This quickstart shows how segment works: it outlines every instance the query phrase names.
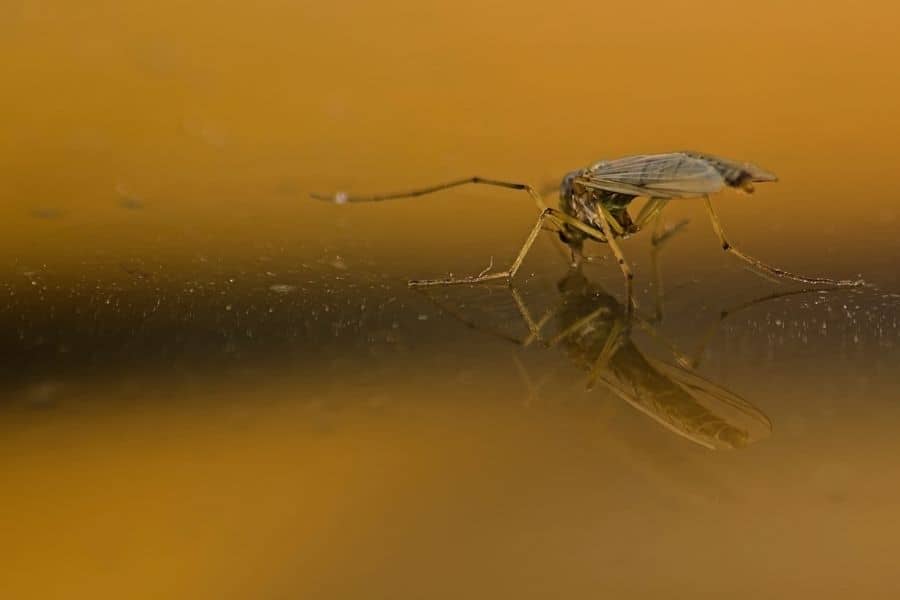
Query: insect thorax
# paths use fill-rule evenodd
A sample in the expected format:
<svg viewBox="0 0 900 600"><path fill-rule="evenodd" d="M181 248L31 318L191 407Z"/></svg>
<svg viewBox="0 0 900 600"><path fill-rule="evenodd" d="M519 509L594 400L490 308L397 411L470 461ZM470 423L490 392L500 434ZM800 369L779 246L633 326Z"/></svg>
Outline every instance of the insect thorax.
<svg viewBox="0 0 900 600"><path fill-rule="evenodd" d="M601 229L599 222L599 205L602 204L616 220L625 232L630 232L633 226L632 220L627 210L627 206L636 197L631 195L595 190L587 190L578 185L577 178L583 174L583 169L568 173L563 179L560 186L559 207L565 213L596 229ZM585 233L570 226L564 226L560 233L560 239L571 246L579 248L583 245L584 240L592 237ZM597 241L606 241L599 238Z"/></svg>

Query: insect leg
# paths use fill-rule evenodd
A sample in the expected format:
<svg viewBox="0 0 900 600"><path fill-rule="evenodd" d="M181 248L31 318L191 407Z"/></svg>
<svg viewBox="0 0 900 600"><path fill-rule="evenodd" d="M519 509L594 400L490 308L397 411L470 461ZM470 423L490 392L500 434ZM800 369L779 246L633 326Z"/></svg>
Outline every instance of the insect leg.
<svg viewBox="0 0 900 600"><path fill-rule="evenodd" d="M632 284L633 274L617 242L614 238L610 230L609 222L604 210L598 211L598 222L610 248L617 260L626 282L626 288L627 304L630 309L633 305Z"/></svg>
<svg viewBox="0 0 900 600"><path fill-rule="evenodd" d="M613 216L607 207L602 204L598 205L599 212L605 219L607 225L615 234L622 235L626 233L624 229Z"/></svg>
<svg viewBox="0 0 900 600"><path fill-rule="evenodd" d="M527 326L530 333L522 342L522 347L527 347L536 340L541 340L540 332L553 315L557 312L557 308L548 309L542 317L537 321L534 320L521 295L515 287L510 287L510 290L520 315Z"/></svg>
<svg viewBox="0 0 900 600"><path fill-rule="evenodd" d="M827 278L805 276L792 273L777 267L774 267L762 262L755 258L745 254L731 244L728 240L717 215L712 206L709 196L705 194L704 198L707 210L714 229L721 243L723 249L758 270L775 276L810 284L823 284L842 287L853 287L866 284L861 280L834 280Z"/></svg>
<svg viewBox="0 0 900 600"><path fill-rule="evenodd" d="M625 323L621 319L617 319L613 325L612 329L597 359L589 372L589 376L586 385L586 390L592 390L595 386L601 372L607 369L608 363L613 356L621 347L627 338Z"/></svg>
<svg viewBox="0 0 900 600"><path fill-rule="evenodd" d="M605 306L600 306L585 316L578 319L573 323L558 333L546 343L547 347L554 347L570 335L581 330L592 322L598 318L611 312L609 308Z"/></svg>
<svg viewBox="0 0 900 600"><path fill-rule="evenodd" d="M633 315L633 322L652 337L658 341L670 351L678 363L686 368L693 368L694 364L694 359L681 351L671 342L659 332L657 328L647 319L638 315Z"/></svg>
<svg viewBox="0 0 900 600"><path fill-rule="evenodd" d="M664 295L663 283L658 254L661 247L662 240L660 237L662 229L662 224L661 213L657 213L655 220L653 233L651 239L651 250L650 257L655 293L655 321L662 321L663 317L663 303L662 299Z"/></svg>
<svg viewBox="0 0 900 600"><path fill-rule="evenodd" d="M707 346L716 335L721 325L727 318L740 311L777 299L816 292L820 293L837 289L842 286L833 286L821 288L805 288L783 292L778 292L757 298L732 306L724 308L720 311L718 318L713 321L702 338L692 356L685 361L680 363L690 368L698 368L703 357Z"/></svg>
<svg viewBox="0 0 900 600"><path fill-rule="evenodd" d="M386 194L351 196L344 192L340 192L330 195L311 193L311 197L318 200L329 201L337 204L371 202L417 197L469 184L479 184L518 190L525 190L536 203L540 210L544 210L546 206L541 195L531 186L527 184L490 179L477 176L471 177L411 190Z"/></svg>
<svg viewBox="0 0 900 600"><path fill-rule="evenodd" d="M523 262L525 257L542 229L545 219L553 218L553 209L548 208L542 211L516 258L508 270L494 273L481 273L475 276L469 276L458 278L451 277L443 279L421 280L412 280L408 282L411 287L437 285L476 283L497 280L504 280L508 282L513 278Z"/></svg>
<svg viewBox="0 0 900 600"><path fill-rule="evenodd" d="M413 280L409 282L409 286L420 286L479 283L489 281L502 280L511 281L515 276L542 229L545 220L551 220L556 226L565 223L593 237L597 237L602 233L557 209L547 208L542 211L515 259L507 271L492 273L483 272L475 276L469 276L458 278L451 277L443 279L423 280Z"/></svg>
<svg viewBox="0 0 900 600"><path fill-rule="evenodd" d="M650 198L638 214L633 223L634 230L638 231L644 227L649 221L659 215L669 201L667 198Z"/></svg>

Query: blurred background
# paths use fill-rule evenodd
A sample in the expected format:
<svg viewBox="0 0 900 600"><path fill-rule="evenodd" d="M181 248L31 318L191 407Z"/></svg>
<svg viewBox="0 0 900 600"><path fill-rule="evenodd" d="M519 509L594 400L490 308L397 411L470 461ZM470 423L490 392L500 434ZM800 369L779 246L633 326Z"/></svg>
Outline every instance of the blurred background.
<svg viewBox="0 0 900 600"><path fill-rule="evenodd" d="M900 82L896 72L898 6L892 2L590 2L231 2L3 0L0 4L0 336L0 449L6 469L0 488L0 592L5 597L536 597L774 596L844 598L850 591L889 598L900 584L889 558L896 548L898 351ZM703 336L722 311L793 288L758 279L724 257L699 203L689 200L669 205L667 222L690 221L659 257L666 293L661 335L688 349L706 343L699 375L746 399L771 419L773 432L741 449L718 454L677 436L604 389L587 389L577 349L519 348L500 339L528 334L506 290L440 290L437 299L408 291L405 279L473 272L511 260L537 215L522 192L463 188L421 200L347 206L310 201L307 192L384 192L475 174L553 187L564 173L602 159L685 148L753 162L781 177L750 196L726 192L713 199L734 242L768 262L803 273L868 280L875 289L789 295L736 311L709 339ZM548 234L522 269L521 292L537 316L566 296L565 267ZM639 235L623 246L634 264L641 307L652 313L657 297L649 240ZM621 299L621 278L613 263L590 267L579 295ZM633 334L639 351L673 361L665 344Z"/></svg>
<svg viewBox="0 0 900 600"><path fill-rule="evenodd" d="M900 130L893 2L754 3L725 10L714 2L653 2L641 5L584 3L356 3L315 5L265 0L259 3L65 2L12 0L5 2L0 42L6 55L2 160L5 254L60 264L102 252L147 254L183 262L197 245L155 244L162 235L191 235L212 240L216 252L242 251L240 243L274 239L296 252L316 252L337 219L356 217L306 203L306 191L390 189L477 173L544 184L593 161L630 154L692 149L759 163L782 178L753 198L722 198L723 219L749 248L765 242L773 260L790 252L796 265L826 257L836 274L866 270L897 271L896 254L874 251L893 243L897 219L893 170ZM362 208L368 227L353 234L372 241L370 252L390 260L427 255L444 271L452 236L484 244L509 232L518 241L533 216L530 204L512 195L478 190L427 203ZM427 227L437 222L459 224L438 236Z"/></svg>

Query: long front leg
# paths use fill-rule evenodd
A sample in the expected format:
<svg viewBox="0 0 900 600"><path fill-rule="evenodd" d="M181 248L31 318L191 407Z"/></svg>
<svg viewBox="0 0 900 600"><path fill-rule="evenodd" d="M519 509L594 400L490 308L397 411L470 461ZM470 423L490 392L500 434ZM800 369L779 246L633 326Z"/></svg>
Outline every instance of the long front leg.
<svg viewBox="0 0 900 600"><path fill-rule="evenodd" d="M728 252L758 270L779 277L789 279L809 284L822 284L840 287L853 287L865 285L864 280L836 280L818 277L811 277L795 274L780 268L771 266L755 258L745 254L730 243L726 236L708 195L704 196L706 208L713 226L724 251Z"/></svg>
<svg viewBox="0 0 900 600"><path fill-rule="evenodd" d="M543 196L536 191L531 185L521 183L490 179L476 176L466 178L411 190L384 194L364 195L351 195L344 192L339 192L332 194L326 194L310 193L311 197L318 200L329 201L337 204L375 202L424 196L456 187L472 184L478 184L517 190L525 190L531 197L541 211L547 207L543 200Z"/></svg>
<svg viewBox="0 0 900 600"><path fill-rule="evenodd" d="M469 284L500 280L504 280L508 283L514 278L544 225L544 222L548 220L558 226L566 224L585 233L594 238L603 235L602 232L575 219L557 209L547 208L542 211L515 259L508 269L504 271L491 273L484 271L477 275L461 277L450 277L441 279L419 280L413 280L409 282L410 286L450 285L457 284Z"/></svg>

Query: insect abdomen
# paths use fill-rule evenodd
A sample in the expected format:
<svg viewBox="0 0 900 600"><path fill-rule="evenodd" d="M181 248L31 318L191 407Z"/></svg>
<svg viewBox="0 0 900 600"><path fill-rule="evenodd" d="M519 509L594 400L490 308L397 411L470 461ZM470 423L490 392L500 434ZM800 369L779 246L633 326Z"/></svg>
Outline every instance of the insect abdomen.
<svg viewBox="0 0 900 600"><path fill-rule="evenodd" d="M701 159L712 165L721 176L726 184L731 187L741 189L749 193L753 192L753 182L770 182L777 181L777 176L751 163L734 161L711 155L693 152L684 152L689 156Z"/></svg>

